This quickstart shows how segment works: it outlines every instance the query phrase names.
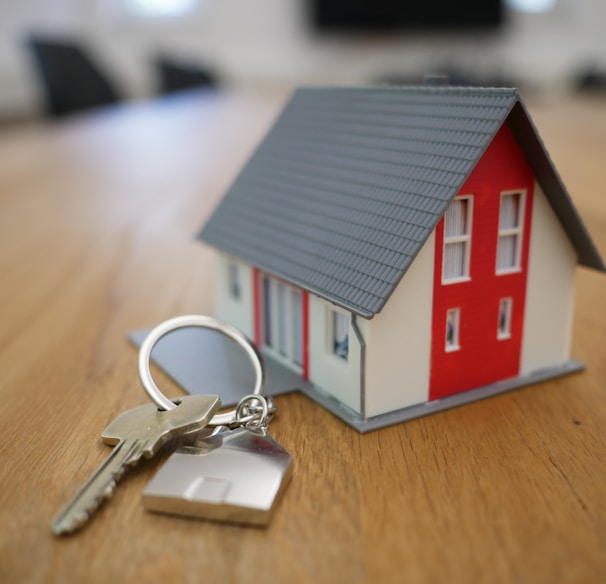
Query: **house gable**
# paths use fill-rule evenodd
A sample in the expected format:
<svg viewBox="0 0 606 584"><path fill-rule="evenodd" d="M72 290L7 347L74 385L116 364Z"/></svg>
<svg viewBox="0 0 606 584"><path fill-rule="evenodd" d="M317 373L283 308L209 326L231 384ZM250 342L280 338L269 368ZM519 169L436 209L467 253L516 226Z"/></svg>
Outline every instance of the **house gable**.
<svg viewBox="0 0 606 584"><path fill-rule="evenodd" d="M553 163L523 102L517 101L507 119L507 123L533 170L536 178L557 218L574 247L578 256L578 263L583 266L606 272L606 267L597 249L583 223L562 180Z"/></svg>
<svg viewBox="0 0 606 584"><path fill-rule="evenodd" d="M434 277L430 399L437 399L476 387L481 387L502 379L514 377L519 374L527 280L535 179L532 170L508 127L504 124L459 192L459 197L465 197L471 207L467 226L472 235L468 244L469 268L467 277L444 281L443 268L446 259L445 220L441 220L436 229L436 239ZM504 196L517 196L518 203L519 234L516 238L517 253L508 256L516 266L511 269L499 269L499 236L501 225L502 200ZM499 315L502 301L509 303L507 335L499 335ZM454 336L457 340L449 346L447 332L450 311L457 311Z"/></svg>

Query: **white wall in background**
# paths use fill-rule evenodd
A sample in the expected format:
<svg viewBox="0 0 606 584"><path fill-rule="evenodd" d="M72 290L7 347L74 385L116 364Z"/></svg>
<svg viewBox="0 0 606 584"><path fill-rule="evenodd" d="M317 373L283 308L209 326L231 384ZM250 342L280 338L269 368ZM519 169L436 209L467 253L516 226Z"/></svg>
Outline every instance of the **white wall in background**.
<svg viewBox="0 0 606 584"><path fill-rule="evenodd" d="M11 111L31 110L35 103L36 89L22 45L23 36L30 30L64 32L83 37L131 97L150 95L153 85L149 60L159 50L216 66L227 82L237 85L266 84L295 85L306 83L369 83L388 76L398 75L404 77L450 64L484 73L498 72L546 86L557 85L582 63L593 60L606 66L606 2L602 0L557 0L549 13L511 13L508 26L497 35L475 34L471 35L410 33L384 38L374 35L351 37L341 35L319 36L309 31L304 18L304 0L176 0L191 3L192 11L184 16L174 15L165 19L139 16L131 9L138 0L0 0L0 117Z"/></svg>

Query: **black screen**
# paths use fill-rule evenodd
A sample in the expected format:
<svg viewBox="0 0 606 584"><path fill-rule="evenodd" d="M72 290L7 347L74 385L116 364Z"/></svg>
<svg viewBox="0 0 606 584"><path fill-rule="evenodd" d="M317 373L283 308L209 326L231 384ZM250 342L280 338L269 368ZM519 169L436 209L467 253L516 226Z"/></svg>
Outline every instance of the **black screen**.
<svg viewBox="0 0 606 584"><path fill-rule="evenodd" d="M482 27L496 27L502 22L502 0L327 0L308 0L311 25L318 30L390 30L418 28L443 28L448 29Z"/></svg>

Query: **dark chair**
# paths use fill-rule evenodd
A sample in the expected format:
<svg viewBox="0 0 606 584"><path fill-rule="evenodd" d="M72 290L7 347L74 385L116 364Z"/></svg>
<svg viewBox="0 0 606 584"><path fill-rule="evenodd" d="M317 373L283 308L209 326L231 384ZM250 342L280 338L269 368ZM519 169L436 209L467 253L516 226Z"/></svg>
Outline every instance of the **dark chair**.
<svg viewBox="0 0 606 584"><path fill-rule="evenodd" d="M27 43L44 89L46 111L49 116L59 117L89 109L116 103L120 101L118 93L107 76L94 61L85 48L76 42L30 37Z"/></svg>
<svg viewBox="0 0 606 584"><path fill-rule="evenodd" d="M157 90L159 94L168 94L184 90L203 87L208 88L216 87L218 83L217 77L213 71L203 66L183 62L164 56L157 56L154 61L154 66L156 77Z"/></svg>

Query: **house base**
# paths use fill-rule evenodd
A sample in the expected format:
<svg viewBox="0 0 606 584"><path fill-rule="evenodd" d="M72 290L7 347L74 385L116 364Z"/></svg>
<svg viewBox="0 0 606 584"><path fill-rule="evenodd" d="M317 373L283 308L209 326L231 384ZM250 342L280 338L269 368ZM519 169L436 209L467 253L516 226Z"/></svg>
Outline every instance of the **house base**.
<svg viewBox="0 0 606 584"><path fill-rule="evenodd" d="M411 406L368 418L363 417L328 394L308 383L300 384L298 388L306 395L321 405L360 433L364 433L441 411L523 387L575 372L582 371L585 367L583 363L574 360L570 360L560 365L539 370L527 375L508 379L440 399Z"/></svg>
<svg viewBox="0 0 606 584"><path fill-rule="evenodd" d="M169 336L153 350L152 358L168 375L189 393L219 393L224 406L235 405L240 398L250 392L252 385L252 370L241 350L223 336L199 329L188 329ZM298 390L359 432L364 433L434 413L488 397L571 373L583 370L584 364L571 359L558 366L542 369L520 377L512 378L440 399L415 405L372 417L365 418L321 389L301 379L299 375L274 359L264 352L268 381L266 393L273 396ZM148 330L131 332L129 339L135 346L140 346Z"/></svg>

